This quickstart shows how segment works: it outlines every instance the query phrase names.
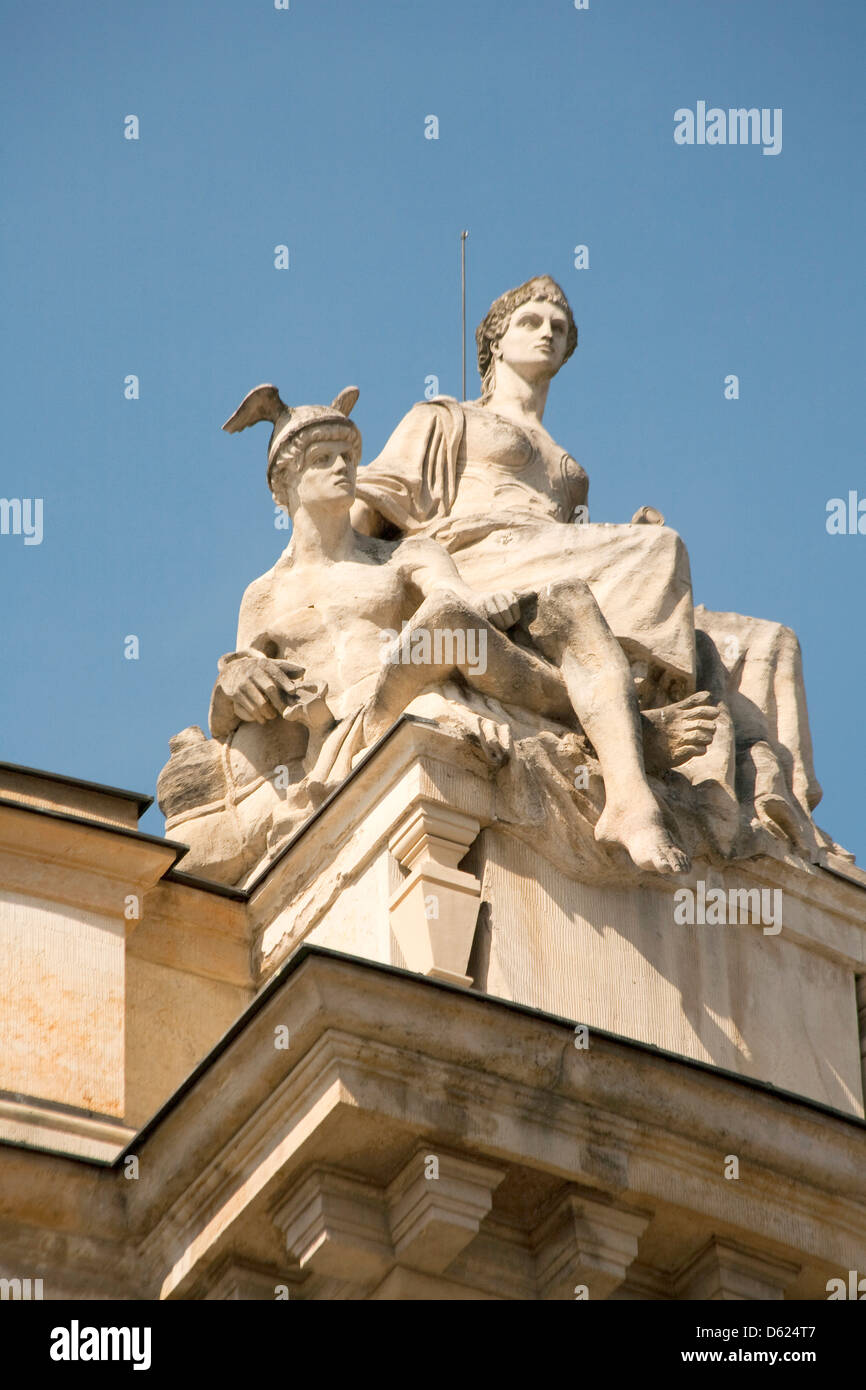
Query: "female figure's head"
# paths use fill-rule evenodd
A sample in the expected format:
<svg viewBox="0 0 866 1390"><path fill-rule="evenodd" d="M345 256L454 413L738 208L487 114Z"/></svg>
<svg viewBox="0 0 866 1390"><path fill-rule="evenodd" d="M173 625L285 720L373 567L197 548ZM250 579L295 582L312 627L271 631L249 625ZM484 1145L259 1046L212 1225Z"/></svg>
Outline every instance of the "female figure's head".
<svg viewBox="0 0 866 1390"><path fill-rule="evenodd" d="M492 395L495 385L497 361L505 361L513 371L529 383L550 380L571 355L577 344L577 328L565 294L552 278L544 276L534 278L500 296L492 305L476 332L479 373L482 381L482 401L486 402Z"/></svg>

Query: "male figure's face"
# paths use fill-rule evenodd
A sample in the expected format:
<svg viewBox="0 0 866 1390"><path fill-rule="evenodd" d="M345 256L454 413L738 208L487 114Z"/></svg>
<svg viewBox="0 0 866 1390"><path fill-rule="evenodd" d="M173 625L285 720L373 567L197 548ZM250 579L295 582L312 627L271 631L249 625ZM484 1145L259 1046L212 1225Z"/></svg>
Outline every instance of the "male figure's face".
<svg viewBox="0 0 866 1390"><path fill-rule="evenodd" d="M306 449L302 466L294 482L294 506L302 506L311 511L326 507L349 511L355 497L356 466L355 459L355 446L350 439L338 438L313 441Z"/></svg>
<svg viewBox="0 0 866 1390"><path fill-rule="evenodd" d="M558 371L563 362L567 346L568 322L565 312L558 305L545 300L533 299L518 307L512 314L507 326L494 351L496 357L508 363L519 376L528 382L549 379Z"/></svg>

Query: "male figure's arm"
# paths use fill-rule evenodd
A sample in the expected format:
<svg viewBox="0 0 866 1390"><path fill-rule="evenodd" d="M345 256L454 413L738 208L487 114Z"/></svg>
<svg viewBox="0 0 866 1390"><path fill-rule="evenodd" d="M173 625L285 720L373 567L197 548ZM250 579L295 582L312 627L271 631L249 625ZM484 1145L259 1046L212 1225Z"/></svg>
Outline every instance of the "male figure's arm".
<svg viewBox="0 0 866 1390"><path fill-rule="evenodd" d="M304 670L269 656L268 619L273 578L270 572L252 583L245 592L240 610L236 651L222 656L218 664L219 674L212 693L209 715L210 730L214 737L225 738L243 721L263 723L282 714L289 699L293 696L298 679Z"/></svg>

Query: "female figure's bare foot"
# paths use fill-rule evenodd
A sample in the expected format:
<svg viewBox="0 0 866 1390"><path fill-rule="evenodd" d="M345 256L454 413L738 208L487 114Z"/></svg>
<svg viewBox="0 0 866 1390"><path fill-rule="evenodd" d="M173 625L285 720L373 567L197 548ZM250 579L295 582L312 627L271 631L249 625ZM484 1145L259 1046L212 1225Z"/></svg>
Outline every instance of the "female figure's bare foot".
<svg viewBox="0 0 866 1390"><path fill-rule="evenodd" d="M674 704L658 709L644 710L641 715L645 764L648 772L657 774L669 770L705 752L713 738L719 711L708 691L699 691Z"/></svg>
<svg viewBox="0 0 866 1390"><path fill-rule="evenodd" d="M809 854L816 852L818 847L814 825L789 790L779 759L767 743L759 741L743 752L740 759L740 775L751 793L756 817L763 826L778 838L787 839L796 848Z"/></svg>
<svg viewBox="0 0 866 1390"><path fill-rule="evenodd" d="M690 866L689 858L674 842L665 828L660 811L654 802L649 806L629 806L619 807L608 803L595 827L595 838L599 843L623 847L638 868L662 874L678 874L687 872Z"/></svg>

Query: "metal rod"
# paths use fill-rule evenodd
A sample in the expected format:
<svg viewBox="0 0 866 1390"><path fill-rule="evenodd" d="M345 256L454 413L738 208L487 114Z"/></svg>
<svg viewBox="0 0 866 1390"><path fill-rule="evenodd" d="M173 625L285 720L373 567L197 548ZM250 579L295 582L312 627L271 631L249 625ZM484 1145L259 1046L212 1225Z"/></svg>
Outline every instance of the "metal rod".
<svg viewBox="0 0 866 1390"><path fill-rule="evenodd" d="M468 236L468 230L463 230L460 235L461 251L461 307L462 329L462 400L466 400L466 240Z"/></svg>

